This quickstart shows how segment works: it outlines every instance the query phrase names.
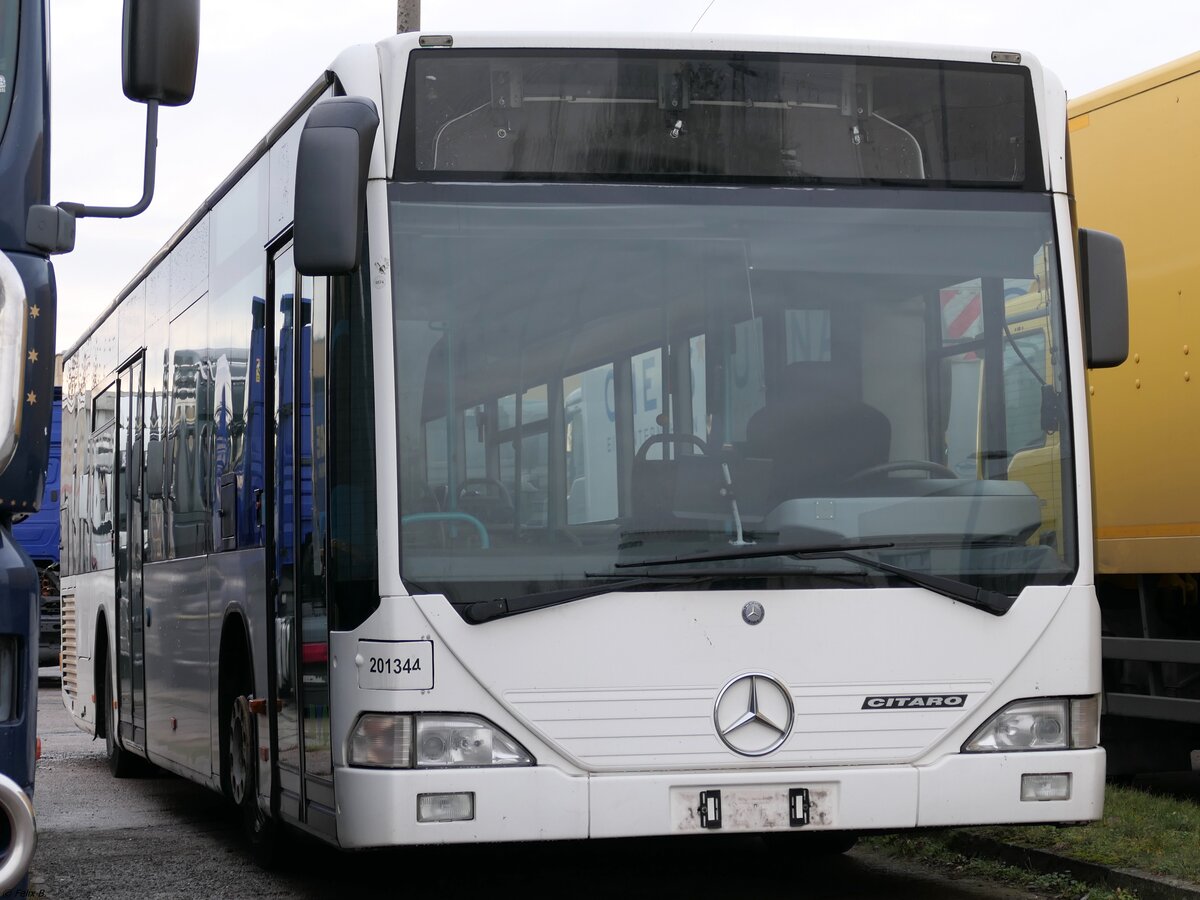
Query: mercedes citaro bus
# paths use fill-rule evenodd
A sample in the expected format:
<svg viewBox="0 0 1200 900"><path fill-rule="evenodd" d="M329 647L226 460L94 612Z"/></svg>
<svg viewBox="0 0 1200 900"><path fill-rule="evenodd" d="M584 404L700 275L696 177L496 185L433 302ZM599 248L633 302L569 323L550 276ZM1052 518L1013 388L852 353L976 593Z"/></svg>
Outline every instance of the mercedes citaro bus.
<svg viewBox="0 0 1200 900"><path fill-rule="evenodd" d="M1101 816L1105 755L1098 745L1099 623L1094 587L1085 369L1123 358L1124 265L1119 242L1072 224L1063 88L1026 53L699 35L405 34L343 52L66 355L63 396L63 606L79 633L64 661L63 699L80 727L103 737L118 776L149 762L228 794L263 845L289 825L344 847L733 832L829 833L988 823L1087 821ZM1032 388L1006 309L1038 279L1056 354ZM1048 446L1053 477L1021 480L1009 463L1032 443ZM951 312L956 295L976 304L970 328Z"/></svg>

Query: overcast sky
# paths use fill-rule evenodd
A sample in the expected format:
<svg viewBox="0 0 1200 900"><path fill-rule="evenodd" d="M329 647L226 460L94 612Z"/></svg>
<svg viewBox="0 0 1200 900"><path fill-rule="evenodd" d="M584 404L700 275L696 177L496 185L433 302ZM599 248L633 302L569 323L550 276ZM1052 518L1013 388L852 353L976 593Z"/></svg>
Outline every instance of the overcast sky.
<svg viewBox="0 0 1200 900"><path fill-rule="evenodd" d="M1071 98L1200 49L1200 2L1189 0L859 0L837 3L796 0L671 0L422 0L422 30L445 32L488 29L688 31L708 32L774 34L964 44L1032 52L1061 78ZM143 265L336 56L348 44L377 41L395 31L396 0L201 0L202 29L197 89L191 105L160 112L157 190L150 212L131 220L80 219L75 252L55 259L60 301L57 347L67 349ZM141 194L145 108L122 97L120 69L120 0L51 0L53 94L52 203L69 200L99 205L131 205Z"/></svg>

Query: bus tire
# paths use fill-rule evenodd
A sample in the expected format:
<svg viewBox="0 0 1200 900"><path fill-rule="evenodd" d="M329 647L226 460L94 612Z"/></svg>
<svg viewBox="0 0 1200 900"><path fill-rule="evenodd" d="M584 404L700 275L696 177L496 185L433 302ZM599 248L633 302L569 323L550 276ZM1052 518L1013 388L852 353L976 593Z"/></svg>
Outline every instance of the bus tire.
<svg viewBox="0 0 1200 900"><path fill-rule="evenodd" d="M249 697L242 693L229 702L228 743L225 751L228 787L230 798L238 809L254 860L261 867L271 869L277 866L282 855L282 836L277 823L259 807L257 781L257 753L254 716L250 709Z"/></svg>
<svg viewBox="0 0 1200 900"><path fill-rule="evenodd" d="M113 700L113 678L111 670L111 661L106 650L103 662L104 675L101 702L104 719L104 732L107 763L113 777L120 779L142 776L147 772L147 765L145 761L120 745L117 732L119 727Z"/></svg>

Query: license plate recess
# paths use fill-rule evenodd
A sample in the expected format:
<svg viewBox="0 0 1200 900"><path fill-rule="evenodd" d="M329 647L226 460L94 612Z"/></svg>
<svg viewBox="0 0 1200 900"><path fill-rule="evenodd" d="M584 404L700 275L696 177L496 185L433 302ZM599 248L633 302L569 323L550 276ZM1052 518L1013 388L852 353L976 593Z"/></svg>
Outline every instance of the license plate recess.
<svg viewBox="0 0 1200 900"><path fill-rule="evenodd" d="M676 832L729 831L779 831L836 828L837 785L832 783L799 785L788 784L701 786L672 786L670 796L672 830Z"/></svg>

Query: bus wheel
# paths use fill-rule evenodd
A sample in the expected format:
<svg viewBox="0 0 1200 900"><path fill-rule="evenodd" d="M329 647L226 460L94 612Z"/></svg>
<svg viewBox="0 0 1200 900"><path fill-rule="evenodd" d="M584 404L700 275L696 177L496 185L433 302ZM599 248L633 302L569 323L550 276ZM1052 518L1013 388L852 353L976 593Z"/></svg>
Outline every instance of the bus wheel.
<svg viewBox="0 0 1200 900"><path fill-rule="evenodd" d="M231 798L239 810L255 861L264 868L274 868L279 861L281 837L276 823L260 808L258 800L256 747L254 721L247 696L240 695L232 699L230 706L228 733L228 785Z"/></svg>
<svg viewBox="0 0 1200 900"><path fill-rule="evenodd" d="M144 760L120 746L117 736L118 723L113 700L113 682L109 657L106 653L103 663L104 668L103 689L101 697L101 704L103 708L107 763L113 776L120 779L134 777L145 774L147 766Z"/></svg>

